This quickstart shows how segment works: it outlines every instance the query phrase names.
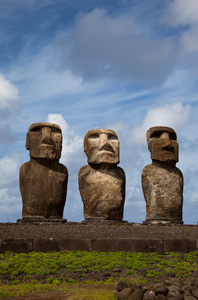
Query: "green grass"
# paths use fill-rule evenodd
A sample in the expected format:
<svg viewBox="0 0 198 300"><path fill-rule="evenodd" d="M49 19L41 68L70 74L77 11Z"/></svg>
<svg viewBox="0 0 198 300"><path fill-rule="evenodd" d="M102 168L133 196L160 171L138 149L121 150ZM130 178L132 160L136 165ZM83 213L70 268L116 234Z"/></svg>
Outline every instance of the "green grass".
<svg viewBox="0 0 198 300"><path fill-rule="evenodd" d="M145 283L151 281L157 281L165 279L167 274L174 274L178 277L183 278L188 278L194 271L197 265L198 257L198 251L193 252L183 255L171 252L164 255L160 255L156 253L144 253L118 252L81 251L61 252L50 252L46 253L40 252L18 253L13 253L8 251L0 255L0 298L13 296L13 290L16 296L16 291L24 293L29 293L29 291L39 292L39 289L43 291L47 291L63 287L66 289L68 285L76 286L81 283L81 285L90 285L99 282L107 284L116 284L117 281L123 279L130 283ZM96 298L85 298L89 296L87 294L84 299L98 299ZM110 298L102 297L106 299L112 299Z"/></svg>
<svg viewBox="0 0 198 300"><path fill-rule="evenodd" d="M67 284L63 286L55 286L47 284L20 284L16 286L7 286L9 285L0 286L0 298L12 297L19 296L35 294L48 293L52 294L53 293L58 293L66 295L70 297L69 299L74 300L98 300L102 299L109 300L115 300L115 297L113 292L113 288L110 290L108 286L105 289L99 285L93 286L93 284L91 285L89 289L88 286L76 285L75 288L71 285Z"/></svg>
<svg viewBox="0 0 198 300"><path fill-rule="evenodd" d="M9 279L9 283L21 283L45 278L46 282L49 283L55 280L60 283L64 282L68 282L77 277L81 280L81 279L85 280L89 274L96 274L95 278L100 278L100 273L107 272L113 270L113 277L119 276L118 270L121 270L129 275L137 275L143 269L145 269L149 275L155 271L160 274L166 272L167 270L176 271L179 277L189 275L189 273L193 272L196 266L196 260L198 256L198 251L193 252L183 255L185 256L181 259L179 253L171 253L164 255L159 255L155 253L148 253L114 252L103 252L93 251L89 252L83 251L59 252L52 252L44 253L40 252L20 253L13 253L8 251L0 255L0 275L6 275Z"/></svg>

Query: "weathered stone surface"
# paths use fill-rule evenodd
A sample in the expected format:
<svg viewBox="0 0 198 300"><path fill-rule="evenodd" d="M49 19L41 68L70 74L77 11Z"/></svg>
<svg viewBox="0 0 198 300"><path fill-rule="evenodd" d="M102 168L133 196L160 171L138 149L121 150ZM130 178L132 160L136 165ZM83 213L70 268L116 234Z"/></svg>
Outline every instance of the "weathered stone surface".
<svg viewBox="0 0 198 300"><path fill-rule="evenodd" d="M137 288L129 295L128 300L143 300L144 294L140 288Z"/></svg>
<svg viewBox="0 0 198 300"><path fill-rule="evenodd" d="M193 291L192 290L192 295L197 298L198 298L198 289L197 289Z"/></svg>
<svg viewBox="0 0 198 300"><path fill-rule="evenodd" d="M59 239L47 238L49 239L39 239L35 238L33 242L33 251L42 252L59 251L60 251L59 243Z"/></svg>
<svg viewBox="0 0 198 300"><path fill-rule="evenodd" d="M182 279L180 278L171 278L169 281L171 285L179 285L179 287L182 287L184 284Z"/></svg>
<svg viewBox="0 0 198 300"><path fill-rule="evenodd" d="M154 283L153 289L154 291L158 288L163 286L163 284L161 283L156 283L155 285Z"/></svg>
<svg viewBox="0 0 198 300"><path fill-rule="evenodd" d="M180 287L176 285L172 285L168 287L169 291L172 289L176 290L174 289L178 290L182 295L183 291L182 287Z"/></svg>
<svg viewBox="0 0 198 300"><path fill-rule="evenodd" d="M88 158L88 164L80 169L79 174L79 188L84 207L84 216L86 220L100 219L109 220L122 220L125 197L125 173L120 167L116 167L119 161L119 142L116 134L114 131L107 129L92 129L86 135L84 141L84 151Z"/></svg>
<svg viewBox="0 0 198 300"><path fill-rule="evenodd" d="M166 300L169 299L165 296L161 294L159 294L156 296L156 300Z"/></svg>
<svg viewBox="0 0 198 300"><path fill-rule="evenodd" d="M91 239L91 250L106 251L113 251L111 252L117 251L118 247L118 244L119 240L117 239Z"/></svg>
<svg viewBox="0 0 198 300"><path fill-rule="evenodd" d="M145 292L144 295L143 300L155 300L156 298L154 291L151 291L149 290Z"/></svg>
<svg viewBox="0 0 198 300"><path fill-rule="evenodd" d="M49 123L37 123L31 125L27 134L26 145L26 149L30 151L30 161L22 165L20 169L20 188L23 204L22 218L45 218L60 219L63 215L63 211L66 199L68 175L67 168L58 162L61 155L62 145L62 135L60 127L58 125Z"/></svg>
<svg viewBox="0 0 198 300"><path fill-rule="evenodd" d="M116 288L117 288L118 293L119 292L124 289L129 287L128 286L128 285L125 281L121 280L123 281L119 281Z"/></svg>
<svg viewBox="0 0 198 300"><path fill-rule="evenodd" d="M196 299L197 293L196 294L197 288L195 285L189 285L188 278L185 282L185 284L188 283L188 286L184 285L184 283L181 278L171 278L170 280L166 280L162 282L155 284L137 285L131 284L130 283L128 287L132 289L132 293L127 297L124 299L129 300L137 300L141 299L146 300L180 300L184 299L188 300L192 300ZM192 284L197 284L196 279L189 279L192 280Z"/></svg>
<svg viewBox="0 0 198 300"><path fill-rule="evenodd" d="M168 297L175 297L176 299L180 299L181 298L181 294L176 287L170 286L172 287L167 288L169 289Z"/></svg>
<svg viewBox="0 0 198 300"><path fill-rule="evenodd" d="M146 221L152 221L156 220L158 221L181 222L182 220L183 192L183 176L180 170L175 165L178 160L178 144L176 138L176 134L174 130L168 127L152 127L147 132L147 138L148 148L151 152L152 164L145 166L142 173L142 186L146 204Z"/></svg>
<svg viewBox="0 0 198 300"><path fill-rule="evenodd" d="M196 300L198 299L193 296L189 296L191 295L187 296L184 296L184 300Z"/></svg>
<svg viewBox="0 0 198 300"><path fill-rule="evenodd" d="M189 284L190 286L194 286L198 287L198 278L194 278L196 279L190 279Z"/></svg>
<svg viewBox="0 0 198 300"><path fill-rule="evenodd" d="M131 288L124 288L123 290L117 293L117 298L121 300L121 299L125 299L128 298L128 297L131 293L132 292Z"/></svg>
<svg viewBox="0 0 198 300"><path fill-rule="evenodd" d="M19 239L13 239L1 240L1 245L0 252L10 251L19 253L20 252L29 252L33 250L33 239L23 239L17 238Z"/></svg>
<svg viewBox="0 0 198 300"><path fill-rule="evenodd" d="M191 251L195 251L196 250L195 245L195 240L185 239L166 239L164 242L164 250L165 252L178 251L186 253Z"/></svg>
<svg viewBox="0 0 198 300"><path fill-rule="evenodd" d="M77 239L73 238L75 239L70 239L70 248L73 252L73 250L88 251L91 250L91 241L88 239Z"/></svg>
<svg viewBox="0 0 198 300"><path fill-rule="evenodd" d="M155 289L155 293L156 295L161 294L166 296L167 295L169 291L167 287L163 286L161 286Z"/></svg>

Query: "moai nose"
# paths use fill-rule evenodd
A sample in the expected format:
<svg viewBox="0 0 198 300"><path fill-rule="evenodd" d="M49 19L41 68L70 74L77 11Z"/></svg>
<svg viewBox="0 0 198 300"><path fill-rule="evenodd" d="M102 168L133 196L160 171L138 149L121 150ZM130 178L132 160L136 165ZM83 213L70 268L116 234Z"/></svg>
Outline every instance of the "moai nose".
<svg viewBox="0 0 198 300"><path fill-rule="evenodd" d="M160 137L161 138L163 139L163 147L172 147L172 145L169 134L168 132L163 132Z"/></svg>
<svg viewBox="0 0 198 300"><path fill-rule="evenodd" d="M100 147L101 149L104 145L108 144L108 138L106 134L101 134L100 137Z"/></svg>
<svg viewBox="0 0 198 300"><path fill-rule="evenodd" d="M42 130L42 143L50 144L54 144L53 143L51 136L51 128L47 127L43 127Z"/></svg>

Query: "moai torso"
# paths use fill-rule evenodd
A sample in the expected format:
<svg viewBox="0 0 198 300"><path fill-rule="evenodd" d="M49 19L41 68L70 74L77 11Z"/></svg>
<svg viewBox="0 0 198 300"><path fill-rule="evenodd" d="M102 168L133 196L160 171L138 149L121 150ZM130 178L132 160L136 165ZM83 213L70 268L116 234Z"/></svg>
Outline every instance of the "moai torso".
<svg viewBox="0 0 198 300"><path fill-rule="evenodd" d="M85 152L87 155L89 164L81 168L79 172L79 188L84 207L84 216L86 220L92 219L97 220L122 220L123 216L124 203L125 199L125 172L119 167L116 166L119 161L119 144L116 133L111 130L101 129L96 129L94 130L90 130L85 137Z"/></svg>
<svg viewBox="0 0 198 300"><path fill-rule="evenodd" d="M22 218L49 218L58 219L62 218L66 197L67 190L68 172L66 167L58 162L61 154L62 136L60 128L58 125L46 123L39 123L37 124L32 124L28 132L27 137L26 147L30 152L30 161L22 165L20 169L20 188L23 204Z"/></svg>
<svg viewBox="0 0 198 300"><path fill-rule="evenodd" d="M149 149L151 152L152 164L145 166L142 172L142 186L146 204L146 221L162 221L182 223L183 190L183 176L180 170L175 165L178 160L178 144L176 140L176 135L173 129L166 127L152 127L147 132L147 140Z"/></svg>
<svg viewBox="0 0 198 300"><path fill-rule="evenodd" d="M142 181L143 191L146 203L146 220L150 220L154 219L159 220L182 220L183 191L183 177L181 172L178 168L174 167L160 166L152 164L147 166L143 169L142 176Z"/></svg>
<svg viewBox="0 0 198 300"><path fill-rule="evenodd" d="M122 220L123 216L123 210L125 194L125 176L124 171L120 168L116 166L110 169L101 169L97 166L93 166L87 165L80 169L79 174L79 187L82 200L84 204L84 215L85 219L96 218L108 219L115 220Z"/></svg>

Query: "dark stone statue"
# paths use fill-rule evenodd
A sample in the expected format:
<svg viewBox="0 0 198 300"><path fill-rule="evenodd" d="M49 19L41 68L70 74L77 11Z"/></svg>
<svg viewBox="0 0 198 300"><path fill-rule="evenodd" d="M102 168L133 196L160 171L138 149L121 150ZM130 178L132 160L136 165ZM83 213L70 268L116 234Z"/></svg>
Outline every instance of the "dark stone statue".
<svg viewBox="0 0 198 300"><path fill-rule="evenodd" d="M62 133L60 128L58 125L49 123L37 123L31 125L27 134L26 143L26 149L30 151L30 160L22 165L20 169L20 188L23 204L22 218L42 218L61 219L63 216L63 212L66 199L68 175L67 168L58 162L61 156L62 144Z"/></svg>
<svg viewBox="0 0 198 300"><path fill-rule="evenodd" d="M84 207L84 214L85 220L117 220L121 221L123 217L123 212L125 197L125 175L124 170L117 166L119 162L119 143L117 135L113 130L105 129L91 129L86 135L84 141L84 151L88 159L88 164L80 169L79 174L79 188Z"/></svg>
<svg viewBox="0 0 198 300"><path fill-rule="evenodd" d="M142 182L143 192L146 203L146 223L182 223L183 189L183 176L180 170L175 166L178 161L178 146L176 133L171 127L159 127L153 127L148 130L146 135L147 137L148 148L151 153L152 164L145 166L142 173Z"/></svg>

